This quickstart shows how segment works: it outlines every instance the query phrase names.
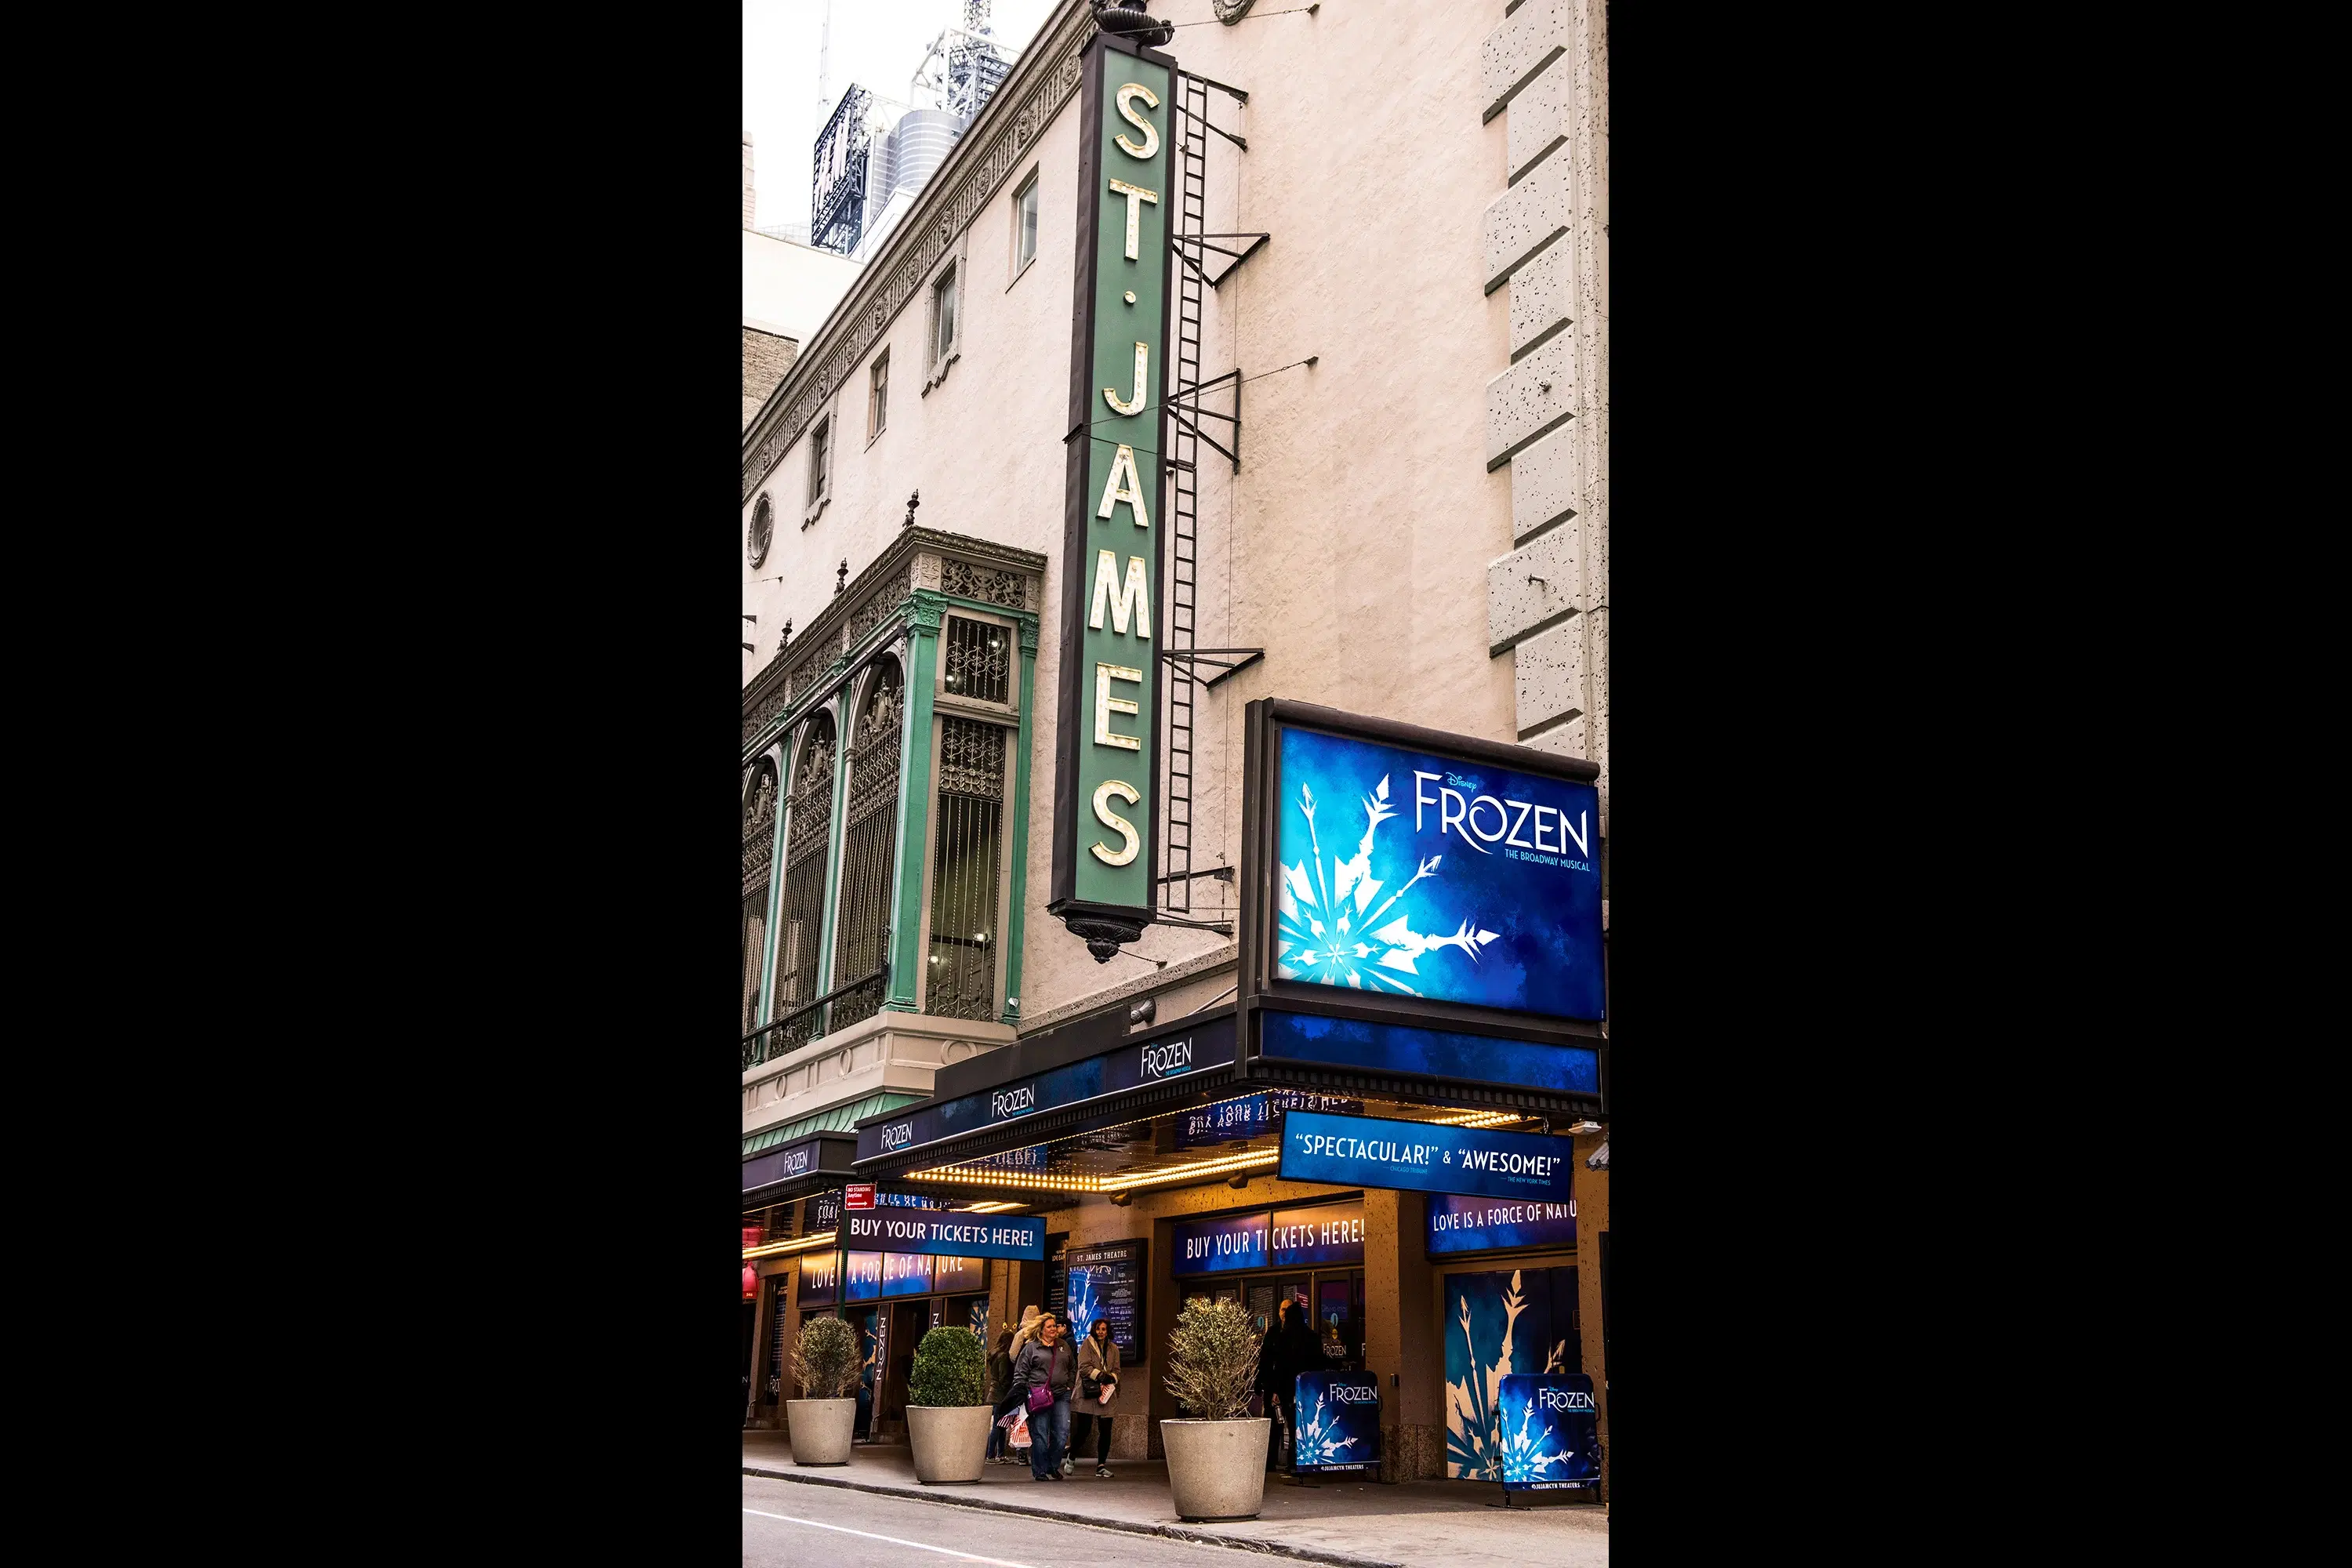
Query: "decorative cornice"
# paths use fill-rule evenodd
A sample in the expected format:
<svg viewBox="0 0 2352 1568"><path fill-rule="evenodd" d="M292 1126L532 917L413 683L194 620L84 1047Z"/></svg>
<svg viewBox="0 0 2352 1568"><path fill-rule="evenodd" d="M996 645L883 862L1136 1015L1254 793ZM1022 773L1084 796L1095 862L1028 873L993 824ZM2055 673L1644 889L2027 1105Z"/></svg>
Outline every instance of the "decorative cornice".
<svg viewBox="0 0 2352 1568"><path fill-rule="evenodd" d="M1026 599L1033 606L1041 596L1045 555L1008 545L916 527L903 527L882 553L812 619L810 626L748 682L742 692L742 757L747 761L816 701L827 696L872 651L901 635L897 629L911 619L919 635L936 635L940 607L955 598L915 584L940 579L940 562L955 562L1022 575L1027 583ZM997 613L1013 616L1027 629L1036 611L987 606Z"/></svg>
<svg viewBox="0 0 2352 1568"><path fill-rule="evenodd" d="M747 503L843 382L863 365L871 349L929 276L931 268L961 237L1079 85L1079 53L1097 29L1087 0L1066 0L1060 22L1041 31L1042 45L1033 43L977 121L961 137L919 201L773 391L742 438L742 497Z"/></svg>

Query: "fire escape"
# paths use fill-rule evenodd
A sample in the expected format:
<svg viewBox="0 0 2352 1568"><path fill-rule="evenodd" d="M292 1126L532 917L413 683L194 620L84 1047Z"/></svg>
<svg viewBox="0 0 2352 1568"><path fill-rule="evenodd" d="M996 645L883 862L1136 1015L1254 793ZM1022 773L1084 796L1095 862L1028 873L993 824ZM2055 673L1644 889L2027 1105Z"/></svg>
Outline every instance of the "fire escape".
<svg viewBox="0 0 2352 1568"><path fill-rule="evenodd" d="M1232 922L1191 921L1192 881L1204 876L1231 883L1234 870L1222 866L1196 871L1192 864L1192 787L1195 749L1195 688L1211 689L1265 656L1261 648L1202 648L1195 646L1198 603L1198 460L1204 441L1240 471L1242 371L1237 367L1203 382L1201 372L1204 289L1215 289L1269 240L1266 233L1212 233L1206 230L1207 158L1212 132L1247 153L1246 140L1210 122L1207 102L1212 88L1245 106L1246 91L1180 69L1174 153L1181 163L1170 243L1179 261L1171 385L1165 394L1167 468L1172 482L1170 612L1160 658L1169 665L1167 760L1160 923L1234 933ZM1230 411L1206 408L1203 396L1230 385ZM1224 440L1202 427L1209 420L1221 422Z"/></svg>

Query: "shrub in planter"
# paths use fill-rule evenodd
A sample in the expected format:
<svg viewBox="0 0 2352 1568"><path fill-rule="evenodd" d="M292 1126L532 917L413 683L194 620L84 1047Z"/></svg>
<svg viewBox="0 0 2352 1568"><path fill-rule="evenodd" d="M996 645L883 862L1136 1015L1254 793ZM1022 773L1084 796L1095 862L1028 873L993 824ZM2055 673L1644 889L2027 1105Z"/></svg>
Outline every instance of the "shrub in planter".
<svg viewBox="0 0 2352 1568"><path fill-rule="evenodd" d="M908 1405L929 1407L965 1406L987 1404L985 1355L980 1341L968 1327L944 1326L929 1330L918 1347L908 1384Z"/></svg>
<svg viewBox="0 0 2352 1568"><path fill-rule="evenodd" d="M863 1361L856 1331L841 1319L827 1315L804 1318L793 1356L793 1372L804 1397L786 1402L786 1414L795 1462L803 1465L845 1464L849 1459L856 1418L856 1397Z"/></svg>
<svg viewBox="0 0 2352 1568"><path fill-rule="evenodd" d="M931 1329L919 1344L908 1383L907 1418L917 1480L925 1485L980 1481L993 1410L987 1401L985 1353L980 1339L967 1327L945 1326Z"/></svg>
<svg viewBox="0 0 2352 1568"><path fill-rule="evenodd" d="M1262 1508L1265 1457L1270 1420L1246 1415L1256 1374L1258 1346L1248 1319L1237 1303L1194 1301L1185 1305L1170 1337L1165 1384L1189 1416L1160 1423L1176 1512L1186 1521L1254 1519Z"/></svg>

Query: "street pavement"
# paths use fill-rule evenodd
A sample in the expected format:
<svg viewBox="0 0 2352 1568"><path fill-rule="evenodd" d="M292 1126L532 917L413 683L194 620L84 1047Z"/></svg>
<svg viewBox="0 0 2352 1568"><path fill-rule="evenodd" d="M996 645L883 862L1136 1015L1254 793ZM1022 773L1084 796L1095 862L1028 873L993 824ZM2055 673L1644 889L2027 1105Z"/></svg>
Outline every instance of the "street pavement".
<svg viewBox="0 0 2352 1568"><path fill-rule="evenodd" d="M1083 1561L1179 1561L1216 1568L1183 1538L1358 1568L1367 1565L1444 1568L1607 1568L1608 1511L1586 1502L1499 1510L1499 1487L1439 1480L1391 1486L1349 1477L1325 1477L1310 1487L1290 1487L1269 1476L1261 1515L1254 1521L1188 1524L1176 1519L1163 1463L1117 1463L1113 1480L1096 1479L1087 1465L1067 1482L1033 1483L1025 1467L986 1466L981 1484L923 1488L913 1479L910 1453L904 1446L858 1446L848 1466L796 1468L786 1436L771 1431L747 1431L741 1436L747 1508L867 1529L907 1540L1036 1565L1061 1561L971 1544L976 1532L1012 1528L1011 1543L1046 1537L1040 1521L1080 1530L1093 1555ZM914 1510L929 1527L902 1531L856 1522L866 1507ZM803 1536L833 1534L837 1542L911 1553L906 1560L948 1564L956 1558L796 1526ZM841 1511L816 1513L793 1502L822 1497ZM754 1484L780 1489L761 1495L785 1500L785 1506L751 1500ZM751 1525L762 1521L745 1516L746 1563L755 1562ZM1181 1554L1162 1559L1139 1554L1170 1550Z"/></svg>
<svg viewBox="0 0 2352 1568"><path fill-rule="evenodd" d="M1006 1568L1216 1568L1225 1549L1063 1522L748 1476L743 1479L742 1551L743 1568L810 1568L814 1564L855 1563L860 1568L957 1568L958 1564L1000 1564Z"/></svg>

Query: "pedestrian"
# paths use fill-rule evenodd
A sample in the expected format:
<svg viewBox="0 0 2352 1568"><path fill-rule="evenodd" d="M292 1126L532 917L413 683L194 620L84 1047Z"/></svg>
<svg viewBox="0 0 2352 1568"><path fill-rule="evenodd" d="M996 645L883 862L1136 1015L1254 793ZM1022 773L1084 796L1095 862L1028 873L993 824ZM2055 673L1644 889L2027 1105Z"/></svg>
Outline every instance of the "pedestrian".
<svg viewBox="0 0 2352 1568"><path fill-rule="evenodd" d="M1266 1414L1274 1418L1269 1429L1269 1462L1286 1475L1292 1471L1295 1456L1293 1436L1296 1427L1296 1379L1299 1373L1313 1369L1320 1361L1319 1345L1296 1301L1286 1297L1279 1305L1276 1322L1261 1348L1257 1386L1265 1396Z"/></svg>
<svg viewBox="0 0 2352 1568"><path fill-rule="evenodd" d="M1112 1479L1112 1472L1108 1466L1119 1379L1120 1352L1110 1335L1107 1319L1096 1318L1077 1353L1078 1395L1076 1419L1086 1424L1074 1427L1073 1453L1083 1453L1089 1429L1096 1435L1096 1479Z"/></svg>
<svg viewBox="0 0 2352 1568"><path fill-rule="evenodd" d="M1076 1355L1063 1336L1063 1323L1052 1313L1040 1315L1036 1336L1023 1347L1013 1362L1013 1381L1030 1405L1031 1468L1035 1481L1063 1479L1071 1420L1070 1396L1076 1383ZM1036 1399L1038 1390L1045 1391L1046 1400Z"/></svg>
<svg viewBox="0 0 2352 1568"><path fill-rule="evenodd" d="M1000 1332L987 1361L988 1386L994 1413L984 1458L1007 1465L1018 1462L1009 1451L1008 1430L1002 1421L1011 1409L1009 1395L1011 1388L1013 1326L1007 1323Z"/></svg>

